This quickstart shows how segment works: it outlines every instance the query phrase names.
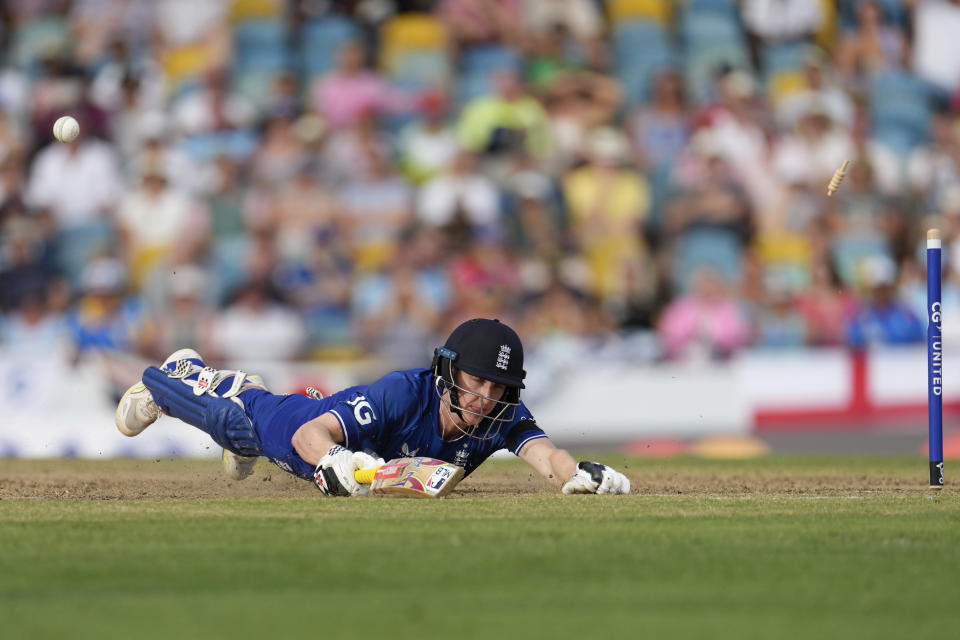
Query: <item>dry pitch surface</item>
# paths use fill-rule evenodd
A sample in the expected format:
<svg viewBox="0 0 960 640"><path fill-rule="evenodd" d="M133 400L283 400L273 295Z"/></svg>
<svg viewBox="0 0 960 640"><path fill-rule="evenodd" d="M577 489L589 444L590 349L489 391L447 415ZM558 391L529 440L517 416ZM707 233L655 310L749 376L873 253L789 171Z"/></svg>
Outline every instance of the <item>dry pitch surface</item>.
<svg viewBox="0 0 960 640"><path fill-rule="evenodd" d="M241 482L231 481L222 474L218 460L162 459L142 460L0 460L0 501L34 500L182 500L248 498L306 498L318 496L312 483L293 477L261 459L253 476ZM904 464L903 458L891 461L888 470L876 460L836 459L783 459L783 466L774 458L746 463L735 460L714 461L685 458L670 460L626 458L606 456L584 456L598 458L624 471L631 479L634 494L654 496L685 495L833 495L845 493L911 493L925 490L925 461L917 458L914 464ZM519 496L546 496L557 492L519 460L492 460L462 482L449 499Z"/></svg>

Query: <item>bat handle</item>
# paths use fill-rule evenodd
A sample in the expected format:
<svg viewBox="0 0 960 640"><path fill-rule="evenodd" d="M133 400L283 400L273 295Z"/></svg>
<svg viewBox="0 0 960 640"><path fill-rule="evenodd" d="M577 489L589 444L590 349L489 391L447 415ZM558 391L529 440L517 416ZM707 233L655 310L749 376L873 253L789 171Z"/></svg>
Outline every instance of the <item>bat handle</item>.
<svg viewBox="0 0 960 640"><path fill-rule="evenodd" d="M354 470L354 479L361 484L370 484L374 479L376 473L379 467L374 467L374 468Z"/></svg>

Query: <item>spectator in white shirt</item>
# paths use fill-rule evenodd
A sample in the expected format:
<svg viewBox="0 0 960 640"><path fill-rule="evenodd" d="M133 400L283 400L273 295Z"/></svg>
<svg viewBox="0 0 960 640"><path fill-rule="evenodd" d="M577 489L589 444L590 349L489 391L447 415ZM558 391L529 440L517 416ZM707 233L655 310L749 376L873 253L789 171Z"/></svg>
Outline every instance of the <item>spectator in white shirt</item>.
<svg viewBox="0 0 960 640"><path fill-rule="evenodd" d="M209 213L205 206L189 197L186 193L171 186L163 167L158 164L149 164L142 168L141 184L123 199L117 209L117 223L124 243L132 284L136 288L141 284L151 271L174 247L188 255L204 244L209 232Z"/></svg>
<svg viewBox="0 0 960 640"><path fill-rule="evenodd" d="M86 137L81 122L81 135L72 142L65 144L57 142L49 145L38 153L31 167L27 191L27 200L31 206L50 209L55 220L62 229L80 226L100 220L115 204L120 188L120 177L114 153L109 146L98 140Z"/></svg>
<svg viewBox="0 0 960 640"><path fill-rule="evenodd" d="M456 157L449 169L426 182L419 191L417 206L417 216L420 221L430 226L437 227L446 226L453 222L458 212L464 215L468 224L473 227L489 227L497 224L499 220L500 195L494 183L485 176L475 170L476 161L474 154L462 150Z"/></svg>

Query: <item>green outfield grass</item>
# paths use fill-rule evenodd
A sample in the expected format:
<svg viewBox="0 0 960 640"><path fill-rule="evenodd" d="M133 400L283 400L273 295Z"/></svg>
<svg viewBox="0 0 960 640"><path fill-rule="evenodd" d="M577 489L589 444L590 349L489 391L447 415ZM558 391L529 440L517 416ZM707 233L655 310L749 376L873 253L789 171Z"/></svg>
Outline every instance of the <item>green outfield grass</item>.
<svg viewBox="0 0 960 640"><path fill-rule="evenodd" d="M891 638L952 636L960 619L960 498L956 486L937 493L922 489L926 464L921 458L872 460L770 458L752 462L607 460L627 469L640 493L629 496L570 496L535 492L512 496L480 492L442 501L316 499L312 497L181 500L0 500L0 638L414 638L598 638ZM526 482L528 474L518 463L494 461L468 482L512 478Z"/></svg>

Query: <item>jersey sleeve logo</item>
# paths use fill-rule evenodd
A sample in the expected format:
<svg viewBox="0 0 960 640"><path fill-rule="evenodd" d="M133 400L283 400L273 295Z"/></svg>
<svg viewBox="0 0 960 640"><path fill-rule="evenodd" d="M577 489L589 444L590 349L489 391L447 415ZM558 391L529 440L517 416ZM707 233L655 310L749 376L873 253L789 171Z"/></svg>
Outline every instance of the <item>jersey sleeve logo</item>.
<svg viewBox="0 0 960 640"><path fill-rule="evenodd" d="M353 407L354 417L359 425L367 425L374 421L376 418L371 405L367 399L362 395L358 394L355 398L346 402L347 405Z"/></svg>

